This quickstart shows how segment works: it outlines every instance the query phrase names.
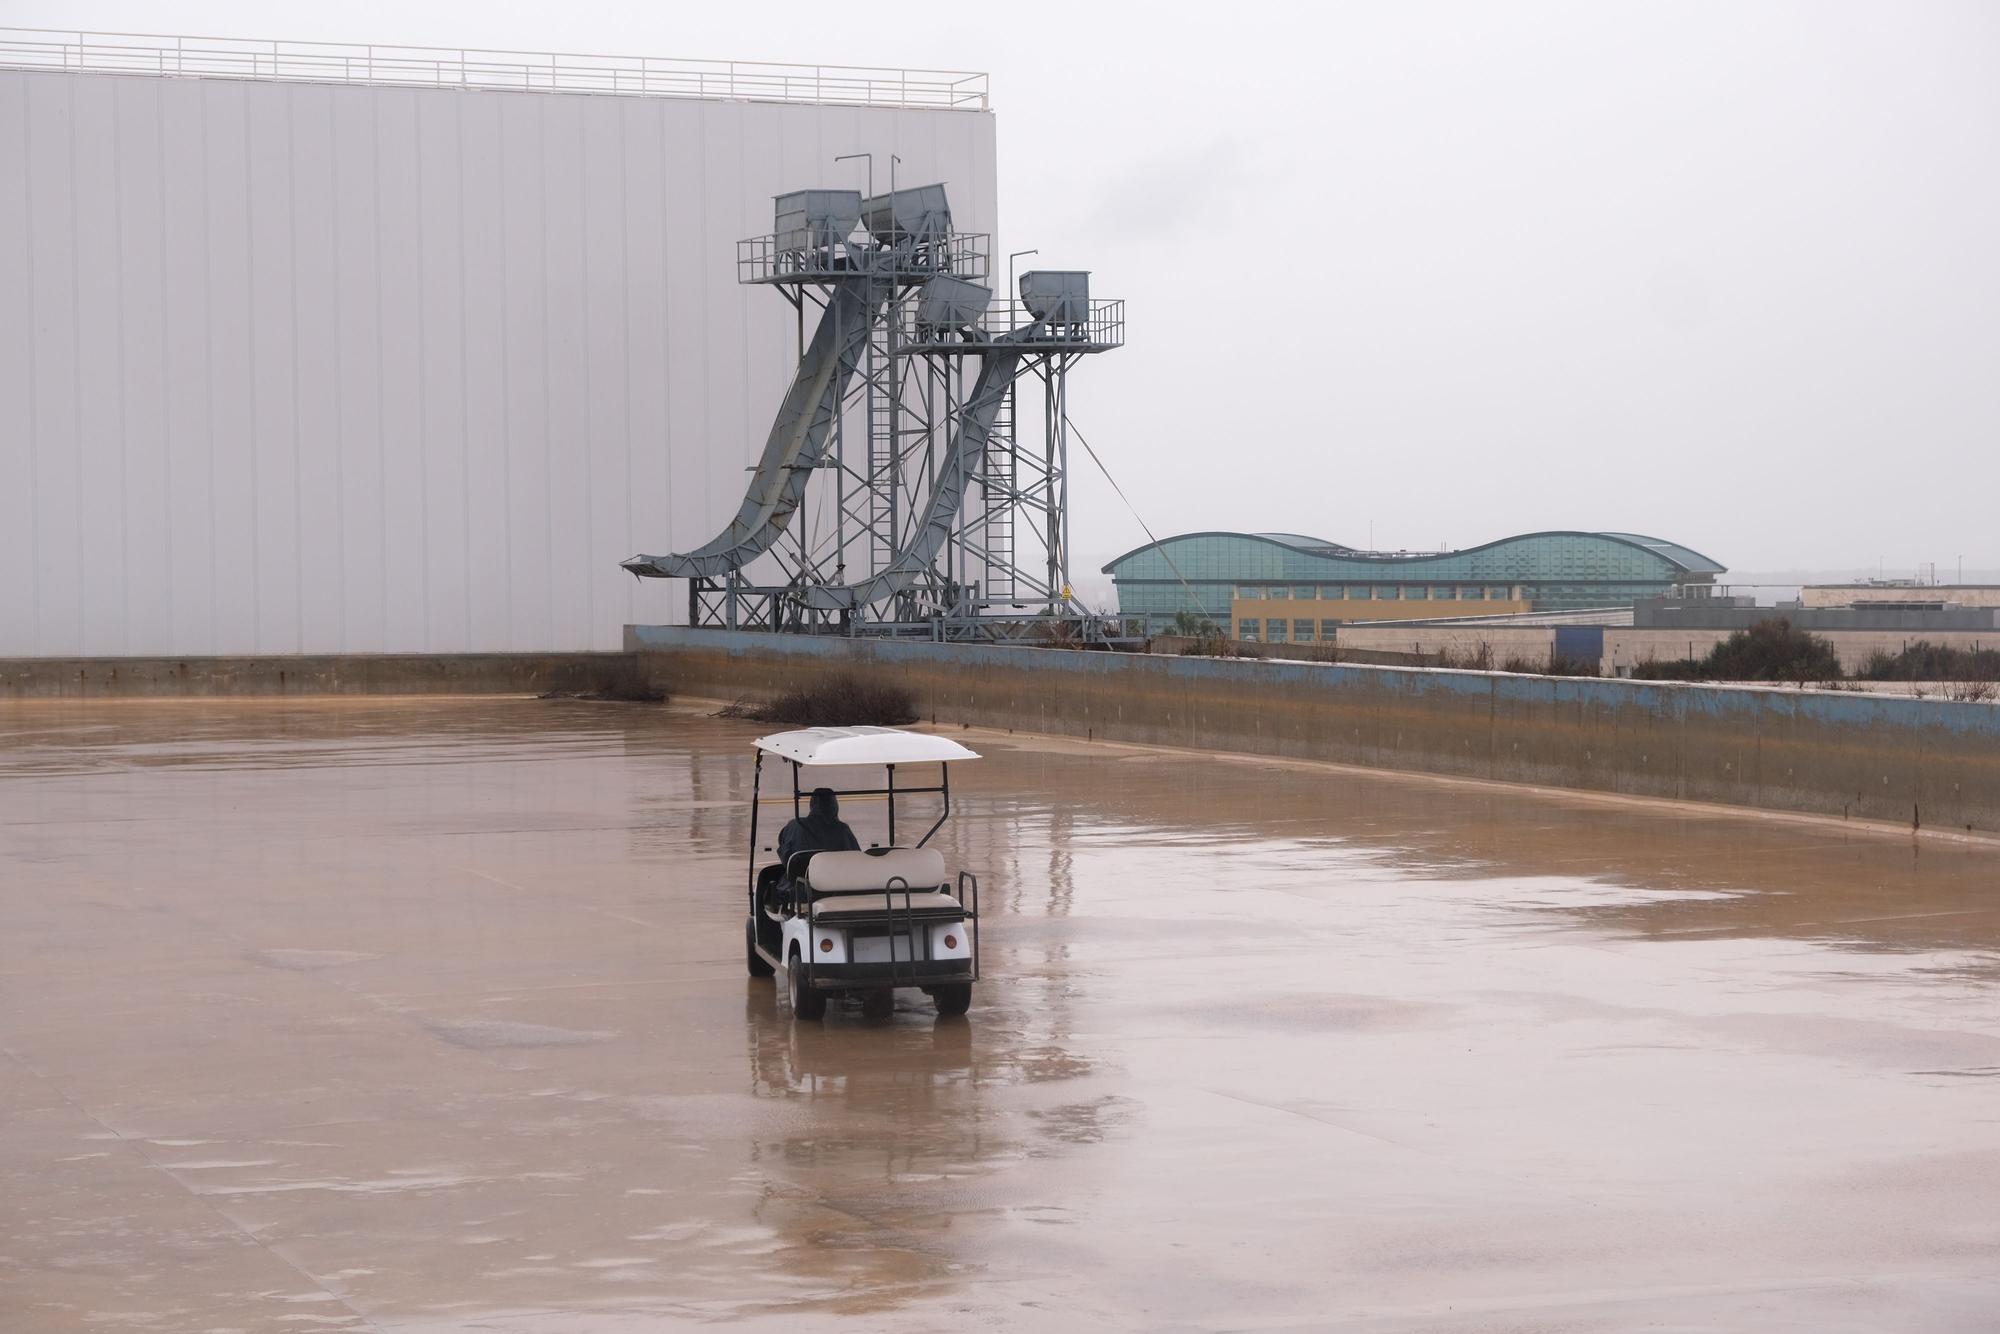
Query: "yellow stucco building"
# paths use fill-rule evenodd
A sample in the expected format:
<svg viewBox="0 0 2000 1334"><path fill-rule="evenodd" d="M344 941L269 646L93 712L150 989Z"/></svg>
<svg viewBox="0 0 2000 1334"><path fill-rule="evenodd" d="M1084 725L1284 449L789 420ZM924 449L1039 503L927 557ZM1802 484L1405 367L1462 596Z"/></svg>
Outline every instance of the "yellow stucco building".
<svg viewBox="0 0 2000 1334"><path fill-rule="evenodd" d="M1343 623L1493 615L1531 611L1532 605L1517 586L1496 584L1389 584L1341 585L1303 584L1289 587L1249 586L1234 589L1229 607L1234 638L1297 643L1332 640L1335 627Z"/></svg>

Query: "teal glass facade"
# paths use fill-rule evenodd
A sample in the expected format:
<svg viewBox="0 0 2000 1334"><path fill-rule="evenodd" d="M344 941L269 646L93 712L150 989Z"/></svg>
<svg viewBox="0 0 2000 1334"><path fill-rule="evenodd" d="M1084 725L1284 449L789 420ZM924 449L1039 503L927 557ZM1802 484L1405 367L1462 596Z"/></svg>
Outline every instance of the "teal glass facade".
<svg viewBox="0 0 2000 1334"><path fill-rule="evenodd" d="M1556 531L1522 535L1463 550L1430 554L1368 553L1300 535L1203 532L1171 537L1124 554L1103 567L1112 577L1124 619L1146 618L1148 632L1170 629L1176 613L1191 611L1222 626L1230 622L1232 596L1393 600L1408 608L1408 618L1480 614L1480 602L1504 596L1495 589L1515 590L1538 611L1626 607L1639 598L1666 595L1675 585L1710 582L1725 568L1692 549L1660 539L1627 533Z"/></svg>

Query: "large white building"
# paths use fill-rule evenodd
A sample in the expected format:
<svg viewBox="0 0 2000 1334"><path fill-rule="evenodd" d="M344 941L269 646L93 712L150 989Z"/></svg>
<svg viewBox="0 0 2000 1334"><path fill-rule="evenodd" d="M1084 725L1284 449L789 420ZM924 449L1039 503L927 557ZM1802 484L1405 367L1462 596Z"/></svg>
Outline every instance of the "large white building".
<svg viewBox="0 0 2000 1334"><path fill-rule="evenodd" d="M994 129L982 77L951 74L51 35L0 31L0 657L617 648L623 623L679 620L679 583L634 581L617 563L633 554L703 543L733 515L794 363L794 317L772 292L736 284L736 240L772 230L772 196L789 188L865 185L866 164L836 155L873 152L875 181L945 181L962 230L996 229Z"/></svg>

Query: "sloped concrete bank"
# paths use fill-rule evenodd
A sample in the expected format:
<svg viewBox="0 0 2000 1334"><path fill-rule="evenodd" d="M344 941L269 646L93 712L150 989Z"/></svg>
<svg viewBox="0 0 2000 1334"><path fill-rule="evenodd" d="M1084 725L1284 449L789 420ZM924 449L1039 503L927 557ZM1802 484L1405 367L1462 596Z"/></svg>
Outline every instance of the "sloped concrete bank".
<svg viewBox="0 0 2000 1334"><path fill-rule="evenodd" d="M1972 831L2000 832L2000 707L1839 693L1446 671L879 641L635 625L625 635L648 677L674 694L725 699L758 698L838 669L879 674L909 687L928 721L1271 755L1640 796L1691 800Z"/></svg>
<svg viewBox="0 0 2000 1334"><path fill-rule="evenodd" d="M373 654L186 657L0 658L0 699L311 696L328 695L591 693L627 697L646 691L638 658L630 652L570 653Z"/></svg>

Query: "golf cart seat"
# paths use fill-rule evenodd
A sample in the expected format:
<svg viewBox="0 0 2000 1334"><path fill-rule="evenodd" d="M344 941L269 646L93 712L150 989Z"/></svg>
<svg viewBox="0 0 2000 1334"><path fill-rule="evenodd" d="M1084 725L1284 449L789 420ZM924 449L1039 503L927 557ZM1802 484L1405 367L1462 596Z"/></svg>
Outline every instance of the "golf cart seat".
<svg viewBox="0 0 2000 1334"><path fill-rule="evenodd" d="M815 855L806 869L806 877L815 894L885 890L934 890L946 883L947 877L943 856L936 848L893 848L871 851L822 852Z"/></svg>
<svg viewBox="0 0 2000 1334"><path fill-rule="evenodd" d="M963 911L958 900L945 892L946 870L942 854L934 848L891 849L862 852L825 852L815 855L806 870L817 918L876 916L886 911L898 915L958 917Z"/></svg>
<svg viewBox="0 0 2000 1334"><path fill-rule="evenodd" d="M963 911L958 900L941 890L913 891L908 895L908 904L899 886L891 895L886 907L881 890L874 893L857 892L816 901L815 914L819 920L888 912L893 916L900 917L907 911L915 917L936 916L958 917Z"/></svg>

